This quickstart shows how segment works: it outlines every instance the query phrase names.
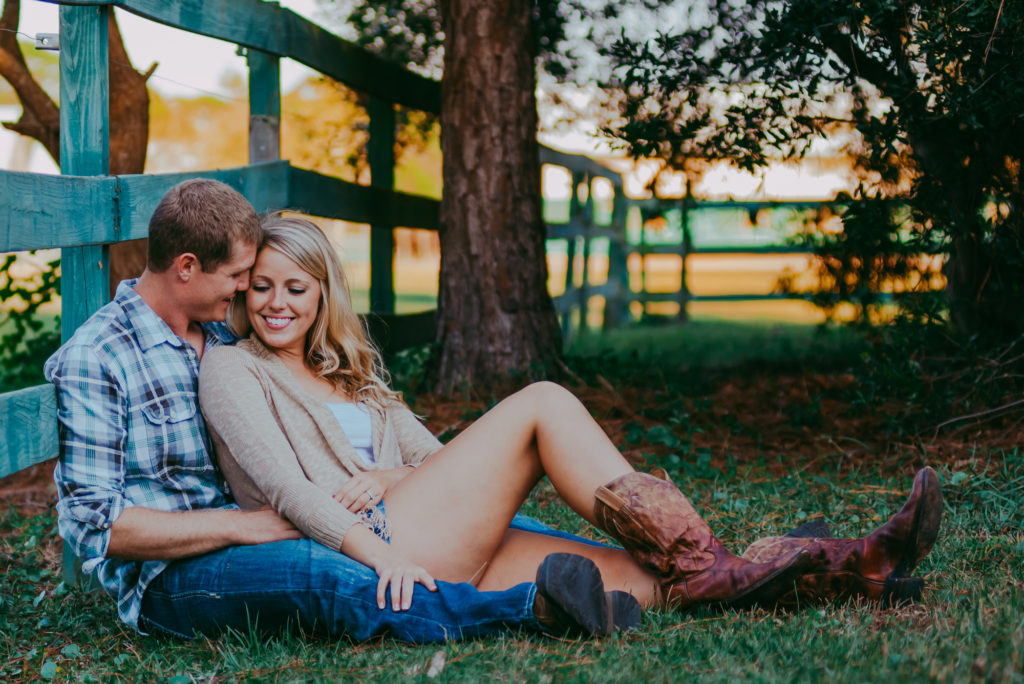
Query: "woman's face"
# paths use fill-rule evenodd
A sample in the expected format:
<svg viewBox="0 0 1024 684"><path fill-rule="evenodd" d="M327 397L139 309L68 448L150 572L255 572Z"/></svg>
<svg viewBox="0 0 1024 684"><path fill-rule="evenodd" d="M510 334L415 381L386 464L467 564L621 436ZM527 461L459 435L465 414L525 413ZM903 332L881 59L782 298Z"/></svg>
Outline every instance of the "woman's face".
<svg viewBox="0 0 1024 684"><path fill-rule="evenodd" d="M246 293L246 306L249 323L259 338L271 349L300 357L304 357L306 336L315 321L320 306L321 288L318 280L299 267L293 260L271 247L266 247L259 252L252 270L249 288Z"/></svg>

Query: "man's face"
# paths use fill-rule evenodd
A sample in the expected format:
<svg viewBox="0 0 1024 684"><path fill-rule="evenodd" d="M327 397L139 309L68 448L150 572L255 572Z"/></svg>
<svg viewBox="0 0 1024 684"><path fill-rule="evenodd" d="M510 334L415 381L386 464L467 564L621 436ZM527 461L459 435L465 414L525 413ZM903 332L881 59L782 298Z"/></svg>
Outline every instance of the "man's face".
<svg viewBox="0 0 1024 684"><path fill-rule="evenodd" d="M234 243L230 259L210 272L199 270L191 281L193 296L192 301L194 310L190 318L197 321L225 321L228 308L235 295L248 287L250 270L255 260L256 246L252 244Z"/></svg>

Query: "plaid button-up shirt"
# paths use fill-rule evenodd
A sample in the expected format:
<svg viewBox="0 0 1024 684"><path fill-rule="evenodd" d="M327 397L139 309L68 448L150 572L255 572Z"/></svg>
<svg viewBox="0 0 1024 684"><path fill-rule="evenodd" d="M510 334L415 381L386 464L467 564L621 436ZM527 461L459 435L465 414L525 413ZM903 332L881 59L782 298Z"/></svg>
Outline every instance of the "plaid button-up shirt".
<svg viewBox="0 0 1024 684"><path fill-rule="evenodd" d="M135 280L121 282L114 299L90 317L44 365L45 378L56 386L61 454L54 474L60 498L57 505L60 533L83 561L83 572L96 574L106 592L117 599L117 612L123 621L137 629L143 594L148 584L168 566L166 562L106 558L112 524L127 507L137 506L166 511L233 507L225 483L210 457L210 445L197 399L199 360L194 348L175 334L134 290ZM222 324L204 324L206 349L234 340Z"/></svg>

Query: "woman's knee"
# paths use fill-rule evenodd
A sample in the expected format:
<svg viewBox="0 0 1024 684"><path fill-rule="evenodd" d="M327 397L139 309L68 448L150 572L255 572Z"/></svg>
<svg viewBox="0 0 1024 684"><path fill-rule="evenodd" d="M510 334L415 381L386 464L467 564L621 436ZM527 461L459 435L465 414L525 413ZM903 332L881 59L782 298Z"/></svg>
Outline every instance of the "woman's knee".
<svg viewBox="0 0 1024 684"><path fill-rule="evenodd" d="M549 381L540 381L532 383L515 394L526 402L542 416L557 412L562 409L580 405L578 398L571 392L559 384Z"/></svg>

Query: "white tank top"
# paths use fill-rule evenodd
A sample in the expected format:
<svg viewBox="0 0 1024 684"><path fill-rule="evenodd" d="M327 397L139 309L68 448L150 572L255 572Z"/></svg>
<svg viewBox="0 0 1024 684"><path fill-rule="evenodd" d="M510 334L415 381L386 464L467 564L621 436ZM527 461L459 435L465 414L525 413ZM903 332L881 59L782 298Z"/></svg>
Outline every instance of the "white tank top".
<svg viewBox="0 0 1024 684"><path fill-rule="evenodd" d="M374 463L374 459L372 439L372 423L369 410L363 403L341 402L339 403L327 403L347 438L361 458L368 464Z"/></svg>

